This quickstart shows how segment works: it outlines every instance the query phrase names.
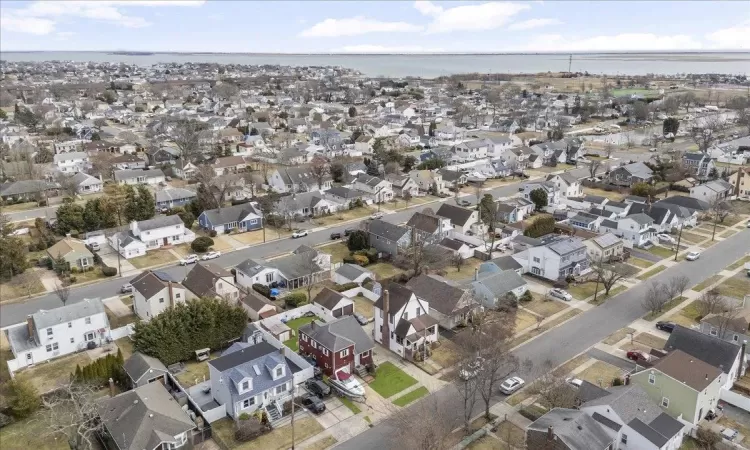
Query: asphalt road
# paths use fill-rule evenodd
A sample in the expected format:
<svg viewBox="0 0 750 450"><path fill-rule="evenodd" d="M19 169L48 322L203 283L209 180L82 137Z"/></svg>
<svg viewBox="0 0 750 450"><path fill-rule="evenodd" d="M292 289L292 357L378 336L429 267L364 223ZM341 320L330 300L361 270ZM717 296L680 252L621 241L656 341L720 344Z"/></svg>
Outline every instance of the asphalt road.
<svg viewBox="0 0 750 450"><path fill-rule="evenodd" d="M629 324L647 313L641 302L650 282L645 282L638 285L610 299L602 305L582 313L573 319L516 349L515 354L521 360L529 360L537 367L549 360L556 366L561 364L586 350L613 332ZM746 229L732 237L714 245L703 252L699 260L692 262L682 262L665 270L651 279L664 282L675 276L685 276L689 278L691 287L703 281L746 254L750 249L750 229ZM386 421L339 445L337 449L388 449L402 448L393 439L394 423ZM464 412L454 405L460 405L461 396L454 385L450 385L433 394L433 398L460 417ZM527 383L534 380L529 374L520 373Z"/></svg>
<svg viewBox="0 0 750 450"><path fill-rule="evenodd" d="M331 232L343 232L347 228L356 227L360 222L352 222L312 232L306 237L295 239L288 238L269 242L245 249L224 254L211 262L227 268L235 266L248 258L265 258L290 252L301 245L315 246L329 241ZM42 309L52 309L63 305L53 293L48 294L28 300L0 306L0 328L6 327L24 321L28 315L32 314ZM117 277L93 284L71 289L69 302L76 302L86 298L107 298L118 294L120 287L135 276L130 277ZM401 211L386 214L384 220L394 223L402 223L407 221L415 211L428 207L437 210L438 206L434 203L426 205L416 205ZM518 188L526 181L520 180L519 182L499 187L483 193L490 193L496 198L507 197L518 193ZM159 269L179 278L183 278L193 266L180 266L176 265ZM587 177L587 168L570 170L577 177ZM474 194L460 197L475 203ZM276 234L272 231L267 229L267 239L273 239ZM445 198L441 202L454 202L455 198Z"/></svg>
<svg viewBox="0 0 750 450"><path fill-rule="evenodd" d="M36 218L39 217L47 219L56 217L56 210L61 205L53 205L47 207L35 208L31 210L14 212L3 212L3 215L7 216L11 222L18 222Z"/></svg>

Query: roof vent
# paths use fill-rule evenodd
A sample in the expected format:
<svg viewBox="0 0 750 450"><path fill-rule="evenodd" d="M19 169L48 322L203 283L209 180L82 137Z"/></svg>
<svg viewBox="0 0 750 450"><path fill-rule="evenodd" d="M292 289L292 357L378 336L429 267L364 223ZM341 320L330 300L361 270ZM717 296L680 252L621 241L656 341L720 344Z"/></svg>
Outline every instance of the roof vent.
<svg viewBox="0 0 750 450"><path fill-rule="evenodd" d="M259 368L256 364L255 366L254 364L253 369L256 374L256 375L260 375L261 373Z"/></svg>

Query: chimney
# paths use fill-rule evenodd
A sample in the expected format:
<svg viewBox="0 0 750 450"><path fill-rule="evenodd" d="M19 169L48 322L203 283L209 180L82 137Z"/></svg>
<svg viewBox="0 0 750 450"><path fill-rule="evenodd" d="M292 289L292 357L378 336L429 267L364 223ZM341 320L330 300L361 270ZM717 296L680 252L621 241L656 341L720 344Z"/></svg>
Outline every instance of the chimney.
<svg viewBox="0 0 750 450"><path fill-rule="evenodd" d="M474 271L474 280L477 281L478 279L478 268L475 268Z"/></svg>
<svg viewBox="0 0 750 450"><path fill-rule="evenodd" d="M386 349L390 349L390 338L389 315L389 291L384 289L383 294L383 321L381 329L381 338L382 344Z"/></svg>
<svg viewBox="0 0 750 450"><path fill-rule="evenodd" d="M550 442L554 441L554 429L552 425L548 426L547 435L547 441Z"/></svg>
<svg viewBox="0 0 750 450"><path fill-rule="evenodd" d="M28 317L27 315L27 328L29 336L29 338L33 338L34 336L34 328L35 330L33 318L30 314Z"/></svg>
<svg viewBox="0 0 750 450"><path fill-rule="evenodd" d="M173 283L172 281L168 281L168 293L170 305L171 307L175 307L176 303L174 298L173 287Z"/></svg>
<svg viewBox="0 0 750 450"><path fill-rule="evenodd" d="M140 235L136 233L136 232L138 228L138 222L134 220L130 222L130 229L133 234L133 235L137 236Z"/></svg>
<svg viewBox="0 0 750 450"><path fill-rule="evenodd" d="M284 354L284 348L283 346L278 349L279 351L279 353L283 358Z"/></svg>
<svg viewBox="0 0 750 450"><path fill-rule="evenodd" d="M741 361L739 369L737 372L737 380L739 380L743 375L745 370L744 370L746 366L746 354L747 340L743 340L743 342L741 346L740 361Z"/></svg>
<svg viewBox="0 0 750 450"><path fill-rule="evenodd" d="M628 373L624 378L624 383L626 386L630 385L630 376Z"/></svg>
<svg viewBox="0 0 750 450"><path fill-rule="evenodd" d="M109 391L110 397L114 397L116 395L115 392L115 385L113 380L114 379L110 377L108 380L109 386Z"/></svg>

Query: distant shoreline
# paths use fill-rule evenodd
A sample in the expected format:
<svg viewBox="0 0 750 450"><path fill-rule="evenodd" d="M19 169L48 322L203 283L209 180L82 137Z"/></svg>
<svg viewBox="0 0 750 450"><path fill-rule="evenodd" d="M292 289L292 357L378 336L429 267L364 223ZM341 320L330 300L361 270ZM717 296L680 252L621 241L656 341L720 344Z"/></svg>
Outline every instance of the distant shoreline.
<svg viewBox="0 0 750 450"><path fill-rule="evenodd" d="M261 52L189 52L167 51L89 50L4 50L0 53L68 53L72 52L79 53L91 53L125 55L235 55L258 56L382 56L495 56L554 55L615 55L619 56L626 55L698 55L721 54L746 54L750 57L750 50L700 50L678 51L617 51L597 52L593 51L555 52L363 52L319 52L297 53Z"/></svg>

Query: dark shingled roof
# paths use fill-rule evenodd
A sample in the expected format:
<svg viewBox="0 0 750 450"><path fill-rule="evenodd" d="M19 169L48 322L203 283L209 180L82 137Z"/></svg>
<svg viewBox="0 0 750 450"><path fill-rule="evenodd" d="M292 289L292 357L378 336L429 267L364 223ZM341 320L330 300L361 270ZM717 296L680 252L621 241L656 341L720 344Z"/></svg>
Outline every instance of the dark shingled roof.
<svg viewBox="0 0 750 450"><path fill-rule="evenodd" d="M413 278L407 283L407 287L413 291L419 298L423 299L429 303L430 307L443 314L451 315L466 291L447 283L444 279L431 275L421 275Z"/></svg>
<svg viewBox="0 0 750 450"><path fill-rule="evenodd" d="M216 295L215 290L215 284L218 279L226 277L233 278L232 274L228 271L214 264L206 263L197 263L182 282L183 286L199 297Z"/></svg>
<svg viewBox="0 0 750 450"><path fill-rule="evenodd" d="M436 232L439 228L440 220L437 216L428 215L420 212L416 212L410 219L407 223L407 227L414 227L419 230L427 233L432 234Z"/></svg>
<svg viewBox="0 0 750 450"><path fill-rule="evenodd" d="M324 286L323 290L318 293L313 300L313 302L318 304L331 311L342 299L346 298L342 294Z"/></svg>
<svg viewBox="0 0 750 450"><path fill-rule="evenodd" d="M377 219L370 222L368 230L371 234L383 237L391 241L397 241L405 235L409 233L409 229L405 227L397 225L378 219Z"/></svg>
<svg viewBox="0 0 750 450"><path fill-rule="evenodd" d="M664 347L666 351L680 350L690 355L715 367L719 368L725 373L729 373L742 347L709 335L677 325L673 331Z"/></svg>
<svg viewBox="0 0 750 450"><path fill-rule="evenodd" d="M467 223L474 211L473 210L461 207L447 203L443 203L436 213L437 216L444 217L450 219L452 224L463 226Z"/></svg>

